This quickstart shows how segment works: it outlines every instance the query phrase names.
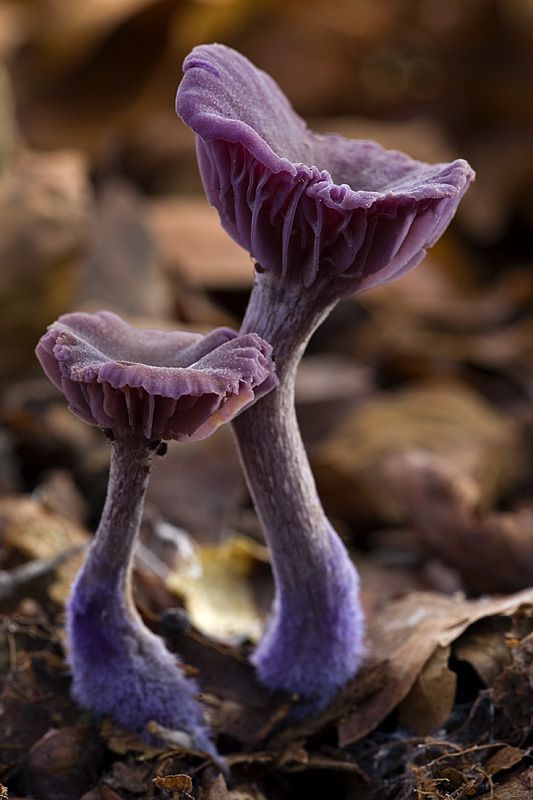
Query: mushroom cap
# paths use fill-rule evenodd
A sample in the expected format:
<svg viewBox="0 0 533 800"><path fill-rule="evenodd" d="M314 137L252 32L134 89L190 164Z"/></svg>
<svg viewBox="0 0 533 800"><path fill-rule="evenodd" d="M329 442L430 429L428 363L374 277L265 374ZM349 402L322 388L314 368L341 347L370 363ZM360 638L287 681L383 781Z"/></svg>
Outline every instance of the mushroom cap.
<svg viewBox="0 0 533 800"><path fill-rule="evenodd" d="M197 154L203 183L210 203L217 208L224 229L257 260L261 268L286 281L309 287L317 281L326 285L331 299L356 293L397 278L421 262L427 248L436 242L454 216L458 203L475 174L463 159L433 165L417 161L398 151L387 150L370 140L349 140L334 134L321 135L309 130L275 82L241 54L222 44L196 46L183 62L184 75L176 97L176 112L197 135Z"/></svg>
<svg viewBox="0 0 533 800"><path fill-rule="evenodd" d="M169 332L134 328L113 313L102 311L94 314L72 313L61 316L41 338L36 348L36 354L47 376L65 396L72 412L89 424L112 430L116 434L136 434L152 442L160 439L199 440L209 436L223 423L233 419L239 412L275 387L277 383L271 358L272 347L255 333L240 335L228 328L218 328L206 335L188 332Z"/></svg>

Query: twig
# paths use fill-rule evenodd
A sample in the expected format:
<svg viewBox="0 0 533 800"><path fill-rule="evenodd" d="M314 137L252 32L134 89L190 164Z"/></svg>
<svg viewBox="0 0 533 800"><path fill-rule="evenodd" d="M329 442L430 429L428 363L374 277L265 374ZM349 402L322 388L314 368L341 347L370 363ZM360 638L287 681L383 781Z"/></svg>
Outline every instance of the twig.
<svg viewBox="0 0 533 800"><path fill-rule="evenodd" d="M59 566L71 557L85 549L86 545L76 545L67 549L48 559L36 559L13 569L8 571L4 570L0 570L0 602L14 596L22 589L35 580L42 578L53 572Z"/></svg>

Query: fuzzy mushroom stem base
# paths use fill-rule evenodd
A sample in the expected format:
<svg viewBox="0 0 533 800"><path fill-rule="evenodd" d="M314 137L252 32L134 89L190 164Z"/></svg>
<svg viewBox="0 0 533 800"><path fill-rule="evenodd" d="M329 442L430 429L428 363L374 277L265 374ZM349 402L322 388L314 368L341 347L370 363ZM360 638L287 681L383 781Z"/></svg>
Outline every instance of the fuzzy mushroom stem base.
<svg viewBox="0 0 533 800"><path fill-rule="evenodd" d="M294 403L294 386L297 367L310 336L330 310L315 303L305 293L283 289L268 273L257 276L242 331L255 330L271 342L275 356L279 387L237 418L233 424L247 481L270 548L276 593L270 624L254 655L259 677L267 686L300 695L305 711L314 712L325 706L358 669L363 655L363 616L360 604L358 574L341 540L327 519L320 503L296 418Z"/></svg>
<svg viewBox="0 0 533 800"><path fill-rule="evenodd" d="M96 534L86 560L75 582L67 610L67 628L70 663L73 675L73 695L81 706L98 715L108 715L125 728L146 735L148 722L154 721L165 728L186 733L190 746L214 753L204 722L195 684L181 673L175 657L165 647L162 640L146 628L134 606L131 593L131 573L134 550L138 534L153 452L145 440L130 436L114 440L106 502Z"/></svg>

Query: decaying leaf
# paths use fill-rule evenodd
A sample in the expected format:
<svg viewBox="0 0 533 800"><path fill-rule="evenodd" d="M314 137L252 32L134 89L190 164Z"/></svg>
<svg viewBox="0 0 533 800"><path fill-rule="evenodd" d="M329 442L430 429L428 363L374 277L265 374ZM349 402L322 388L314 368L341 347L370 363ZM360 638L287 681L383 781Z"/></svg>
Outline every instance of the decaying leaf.
<svg viewBox="0 0 533 800"><path fill-rule="evenodd" d="M452 643L472 624L483 618L512 615L521 605L533 602L533 588L507 597L470 601L455 597L426 593L413 593L386 605L369 627L370 649L374 661L385 661L388 665L386 678L383 687L362 700L339 724L339 736L341 745L345 746L359 740L375 728L410 692L423 668L438 648L446 648Z"/></svg>
<svg viewBox="0 0 533 800"><path fill-rule="evenodd" d="M8 570L0 570L0 603L7 602L10 606L24 594L31 591L39 581L45 579L51 574L63 563L73 556L81 552L84 547L76 546L66 550L51 558L45 559L35 559Z"/></svg>
<svg viewBox="0 0 533 800"><path fill-rule="evenodd" d="M510 665L497 676L494 681L492 691L495 706L499 709L504 721L502 724L509 740L514 744L520 745L529 740L533 732L533 715L530 711L533 707L533 611L528 606L523 610L522 617L527 620L527 627L525 631L521 629L521 614L514 618L514 625L507 638L507 643L510 651L511 661Z"/></svg>
<svg viewBox="0 0 533 800"><path fill-rule="evenodd" d="M33 745L28 754L24 770L24 781L35 800L75 800L90 788L98 774L102 754L100 742L95 738L93 729L81 726L72 726L49 731Z"/></svg>
<svg viewBox="0 0 533 800"><path fill-rule="evenodd" d="M74 151L40 154L25 151L0 179L0 214L2 221L0 232L0 336L11 345L1 349L0 371L3 376L20 374L34 365L33 347L48 323L71 306L75 291L79 258L84 249L89 208L89 195L85 158Z"/></svg>
<svg viewBox="0 0 533 800"><path fill-rule="evenodd" d="M295 395L298 419L303 438L307 446L311 445L328 435L360 403L362 398L368 395L371 389L371 381L369 371L358 366L348 359L339 356L323 355L308 355L303 358L297 373Z"/></svg>
<svg viewBox="0 0 533 800"><path fill-rule="evenodd" d="M207 288L237 288L246 289L251 286L253 278L253 268L249 256L226 235L220 225L217 213L203 201L178 199L174 200L166 199L151 203L149 221L164 268L170 272L176 271L187 279L192 286Z"/></svg>
<svg viewBox="0 0 533 800"><path fill-rule="evenodd" d="M488 513L483 510L480 498L482 491L478 483L473 477L457 471L455 465L425 452L408 451L390 458L386 468L387 486L409 517L422 543L435 555L459 572L466 588L473 593L514 591L533 585L533 509L527 508L518 511Z"/></svg>
<svg viewBox="0 0 533 800"><path fill-rule="evenodd" d="M492 686L497 676L511 661L510 651L506 643L505 635L509 629L509 619L501 617L496 617L481 620L470 627L453 645L453 651L456 658L470 664L486 687Z"/></svg>
<svg viewBox="0 0 533 800"><path fill-rule="evenodd" d="M523 759L527 752L523 749L508 745L501 748L492 756L487 761L485 765L485 769L490 776L494 775L503 770L509 769L513 767Z"/></svg>
<svg viewBox="0 0 533 800"><path fill-rule="evenodd" d="M104 718L101 723L100 728L102 738L104 739L109 750L114 753L122 756L131 753L135 754L136 760L141 761L148 760L161 755L165 752L165 748L149 744L138 736L132 732L116 727L109 718Z"/></svg>
<svg viewBox="0 0 533 800"><path fill-rule="evenodd" d="M71 413L57 389L44 377L13 383L0 399L0 421L17 441L26 458L31 459L33 475L39 483L47 478L42 473L59 463L71 470L78 477L81 473L91 482L95 482L95 473L107 471L109 463L109 444L97 429L87 425Z"/></svg>
<svg viewBox="0 0 533 800"><path fill-rule="evenodd" d="M531 800L533 792L533 767L522 770L517 774L512 776L501 785L493 785L489 791L479 796L479 800Z"/></svg>
<svg viewBox="0 0 533 800"><path fill-rule="evenodd" d="M158 264L155 245L145 220L146 210L142 197L126 183L116 181L108 183L97 198L94 214L89 227L89 239L86 257L81 270L80 300L96 309L105 308L124 314L157 319L157 325L152 323L152 327L159 327L159 321L169 317L171 305L171 296Z"/></svg>
<svg viewBox="0 0 533 800"><path fill-rule="evenodd" d="M106 781L112 788L118 790L122 789L137 796L146 796L150 790L151 778L151 766L148 764L129 761L116 761L113 765L109 775L107 776Z"/></svg>
<svg viewBox="0 0 533 800"><path fill-rule="evenodd" d="M410 730L421 735L426 735L442 726L447 720L454 705L457 682L457 675L449 668L448 663L451 650L450 646L443 647L438 645L422 669L406 698L402 701L399 707L399 718L401 723Z"/></svg>
<svg viewBox="0 0 533 800"><path fill-rule="evenodd" d="M191 776L184 774L175 774L177 775L157 776L153 779L154 784L159 788L167 790L171 790L179 793L186 798L192 793L193 786Z"/></svg>
<svg viewBox="0 0 533 800"><path fill-rule="evenodd" d="M219 773L215 773L213 769L208 768L204 772L202 778L202 783L197 794L198 800L231 800L231 795L228 790L224 777Z"/></svg>
<svg viewBox="0 0 533 800"><path fill-rule="evenodd" d="M294 699L278 692L275 696L269 693L263 699L263 704L251 706L246 705L241 701L228 699L221 702L216 713L216 724L230 736L240 742L247 748L256 747L268 740L277 728L284 727L289 716L295 705Z"/></svg>
<svg viewBox="0 0 533 800"><path fill-rule="evenodd" d="M165 458L156 460L153 466L151 480L147 496L147 506L157 510L163 519L189 532L200 541L215 542L219 541L225 530L233 528L237 510L244 504L246 497L246 488L238 457L229 426L222 426L214 435L202 441L193 443L170 443Z"/></svg>
<svg viewBox="0 0 533 800"><path fill-rule="evenodd" d="M16 765L22 766L31 748L60 724L62 727L79 726L79 713L69 696L69 681L64 660L54 653L44 649L52 646L50 631L33 620L20 629L11 619L2 625L6 637L9 651L9 670L1 687L0 702L0 767L4 775L10 775ZM54 641L54 650L59 649Z"/></svg>
<svg viewBox="0 0 533 800"><path fill-rule="evenodd" d="M469 798L477 796L477 789L487 785L490 778L485 774L482 766L477 762L475 755L471 755L468 748L463 751L459 750L443 753L435 758L430 759L428 763L420 766L413 764L409 766L408 773L413 784L413 792L419 797L429 797L433 800L444 800L451 797Z"/></svg>
<svg viewBox="0 0 533 800"><path fill-rule="evenodd" d="M391 332L401 317L404 326L426 327L441 331L444 340L454 334L472 334L475 330L489 334L504 323L528 309L533 301L533 293L529 268L518 268L503 271L493 283L480 285L472 280L474 276L466 270L459 273L455 264L455 270L444 269L442 264L444 243L440 243L437 250L432 252L424 263L424 269L412 272L401 281L386 284L363 296L360 300L377 314L375 322L381 324L388 318ZM412 331L406 334L410 343L413 336Z"/></svg>
<svg viewBox="0 0 533 800"><path fill-rule="evenodd" d="M445 237L424 261L424 270L416 270L401 280L376 289L361 296L360 302L370 313L357 335L343 338L343 350L366 362L377 363L394 379L430 379L461 375L480 383L491 395L515 397L531 387L532 321L533 293L529 266L506 270L493 282L481 285L473 279L475 273L461 251L450 251L450 237Z"/></svg>
<svg viewBox="0 0 533 800"><path fill-rule="evenodd" d="M0 173L1 175L15 153L16 129L14 115L13 100L10 86L7 74L4 68L0 66ZM0 39L0 53L2 48L1 37Z"/></svg>
<svg viewBox="0 0 533 800"><path fill-rule="evenodd" d="M260 612L255 602L251 578L258 567L263 567L268 561L267 549L244 536L234 536L217 545L191 546L188 557L182 557L167 579L168 587L183 598L192 623L204 634L223 641L230 641L242 638L256 642L261 635L262 621Z"/></svg>
<svg viewBox="0 0 533 800"><path fill-rule="evenodd" d="M20 483L19 466L16 462L13 450L13 443L9 435L0 427L0 496L14 494Z"/></svg>
<svg viewBox="0 0 533 800"><path fill-rule="evenodd" d="M314 458L318 482L329 507L340 513L355 515L362 511L390 522L396 522L405 517L405 511L391 492L386 480L386 467L393 455L416 448L439 457L450 463L457 474L472 478L479 487L479 502L487 504L515 479L521 462L518 427L510 419L491 407L475 393L459 385L421 386L370 400L361 407L334 432L333 436L315 451Z"/></svg>
<svg viewBox="0 0 533 800"><path fill-rule="evenodd" d="M90 540L89 534L77 524L55 514L48 512L42 503L26 497L0 498L0 541L2 546L17 553L27 559L46 559L55 556L73 546L86 545ZM55 578L49 590L49 595L56 603L64 604L69 596L72 582L84 559L83 553L78 552L58 567Z"/></svg>
<svg viewBox="0 0 533 800"><path fill-rule="evenodd" d="M176 87L176 66L187 51L197 42L219 40L235 18L255 12L242 0L219 3L196 2L184 5L166 0L118 0L112 3L98 0L76 7L65 0L57 0L48 7L37 0L31 0L23 6L30 20L18 41L17 58L11 59L11 70L15 84L25 135L39 147L52 149L71 141L94 155L108 145L114 152L122 128L136 127L155 110L167 107Z"/></svg>
<svg viewBox="0 0 533 800"><path fill-rule="evenodd" d="M87 519L88 513L87 502L80 493L69 471L65 469L54 469L47 472L33 493L34 498L40 500L48 511L69 519L80 525Z"/></svg>

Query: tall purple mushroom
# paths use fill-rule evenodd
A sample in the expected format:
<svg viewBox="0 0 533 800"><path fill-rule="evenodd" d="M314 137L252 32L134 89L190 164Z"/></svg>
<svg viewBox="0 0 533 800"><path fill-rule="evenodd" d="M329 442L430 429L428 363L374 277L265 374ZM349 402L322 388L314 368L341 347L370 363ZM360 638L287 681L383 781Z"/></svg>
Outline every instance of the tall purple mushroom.
<svg viewBox="0 0 533 800"><path fill-rule="evenodd" d="M73 694L82 706L98 715L107 714L124 727L143 734L149 721L188 734L193 745L213 753L194 682L186 678L161 640L144 626L132 600L131 581L132 562L152 458L163 440L200 440L210 435L220 424L229 420L275 385L270 346L255 334L240 335L224 327L205 334L135 329L108 311L95 314L73 313L60 317L37 344L36 353L47 376L63 392L72 411L85 422L101 427L112 441L112 457L106 501L94 541L73 588L67 611L69 659L73 675Z"/></svg>
<svg viewBox="0 0 533 800"><path fill-rule="evenodd" d="M321 135L309 131L274 81L234 50L217 44L196 47L184 62L184 75L176 99L177 114L196 132L199 167L209 201L218 210L223 227L234 240L249 251L256 264L255 282L241 332L256 331L272 344L280 386L233 424L252 496L270 546L277 591L270 625L254 656L260 678L268 685L300 694L312 709L322 706L355 674L363 655L363 619L359 599L357 574L344 546L323 513L293 411L295 372L310 336L340 299L398 278L417 265L446 228L475 173L464 160L433 165L418 162L397 151L387 151L373 141L352 141L333 134Z"/></svg>

